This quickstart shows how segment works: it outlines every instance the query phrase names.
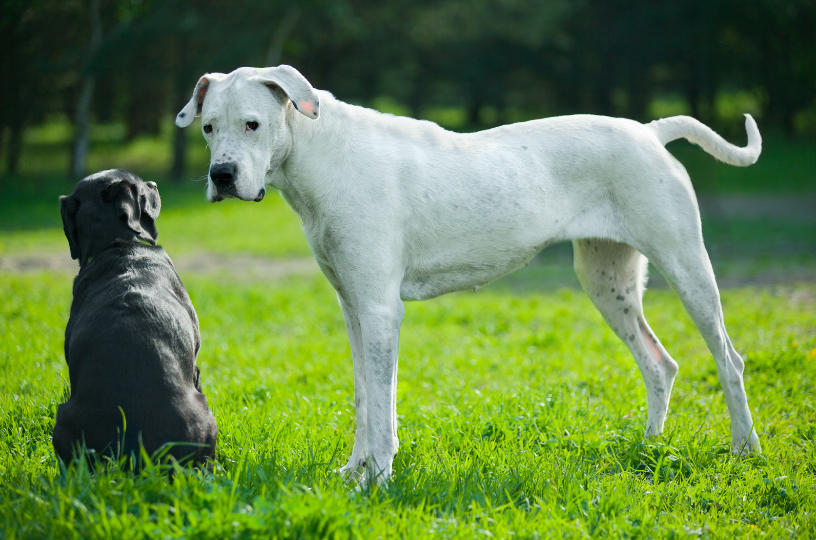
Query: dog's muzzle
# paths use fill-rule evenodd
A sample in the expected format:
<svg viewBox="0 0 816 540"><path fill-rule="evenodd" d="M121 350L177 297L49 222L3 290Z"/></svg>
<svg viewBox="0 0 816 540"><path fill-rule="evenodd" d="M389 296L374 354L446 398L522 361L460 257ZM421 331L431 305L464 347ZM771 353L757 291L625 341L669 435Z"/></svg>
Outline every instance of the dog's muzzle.
<svg viewBox="0 0 816 540"><path fill-rule="evenodd" d="M237 165L234 163L218 163L211 166L209 172L209 177L212 187L212 202L219 202L229 197L237 197L235 182L237 174Z"/></svg>

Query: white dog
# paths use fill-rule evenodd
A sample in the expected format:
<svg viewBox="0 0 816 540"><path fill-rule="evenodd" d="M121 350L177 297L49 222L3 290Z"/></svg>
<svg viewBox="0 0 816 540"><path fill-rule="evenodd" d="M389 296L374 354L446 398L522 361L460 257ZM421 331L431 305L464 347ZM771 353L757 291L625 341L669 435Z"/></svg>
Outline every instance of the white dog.
<svg viewBox="0 0 816 540"><path fill-rule="evenodd" d="M450 292L480 287L522 266L546 246L565 240L573 241L576 271L584 288L611 328L628 346L642 374L649 400L645 435L661 434L678 365L668 354L644 319L641 300L646 278L647 256L674 288L714 356L731 418L732 449L736 454L761 451L743 385L744 363L726 333L717 285L702 238L699 211L692 185L683 166L663 147L669 141L684 137L721 161L741 167L756 162L761 150L761 138L754 120L746 114L747 148L734 147L696 119L680 116L642 124L631 120L585 115L548 118L466 134L451 133L430 122L383 114L336 100L329 92L316 91L296 69L286 65L269 68L240 68L229 74L211 73L199 79L191 100L176 117L177 126L186 127L200 114L204 137L211 151L207 197L212 203L227 197L260 201L268 183L277 188L302 220L307 239L321 269L336 290L344 314L353 357L357 427L353 450L343 474L365 468L365 481L389 479L398 447L396 409L398 343L404 300L424 300Z"/></svg>

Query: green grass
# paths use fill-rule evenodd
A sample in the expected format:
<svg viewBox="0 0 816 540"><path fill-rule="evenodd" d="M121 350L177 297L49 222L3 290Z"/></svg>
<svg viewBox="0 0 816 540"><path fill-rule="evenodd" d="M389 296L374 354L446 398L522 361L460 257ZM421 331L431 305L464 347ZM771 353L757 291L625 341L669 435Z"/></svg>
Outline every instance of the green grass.
<svg viewBox="0 0 816 540"><path fill-rule="evenodd" d="M216 204L207 203L204 194L204 184L191 182L173 183L159 177L146 176L144 180L157 180L162 198L162 210L157 224L160 232L159 242L173 255L195 252L206 252L218 254L247 253L271 257L309 256L310 252L296 215L277 192L272 189L262 203L244 204L234 201ZM72 193L74 183L48 176L27 178L21 177L7 180L5 186L0 185L0 256L14 253L63 251L67 249L67 242L63 233L58 200L59 195Z"/></svg>
<svg viewBox="0 0 816 540"><path fill-rule="evenodd" d="M729 333L747 359L746 386L765 454L737 461L729 456L729 425L712 358L672 292L649 291L645 311L659 336L681 365L664 437L643 442L645 392L632 359L582 293L571 289L521 296L502 290L450 295L431 302L408 304L402 335L398 405L401 447L395 462L395 481L387 487L357 494L332 474L351 450L354 419L350 354L341 314L331 290L322 277L239 285L193 275L183 276L201 320L203 347L199 358L204 388L219 424L218 464L213 474L183 470L171 484L153 469L136 476L111 468L92 475L84 468L60 471L49 443L56 407L64 399L67 374L62 353L62 336L70 302L70 277L44 274L0 277L0 370L0 530L5 538L128 538L167 537L226 538L421 537L470 538L480 534L498 537L683 537L687 536L812 537L816 532L816 426L813 394L816 369L816 285L725 291L723 299Z"/></svg>

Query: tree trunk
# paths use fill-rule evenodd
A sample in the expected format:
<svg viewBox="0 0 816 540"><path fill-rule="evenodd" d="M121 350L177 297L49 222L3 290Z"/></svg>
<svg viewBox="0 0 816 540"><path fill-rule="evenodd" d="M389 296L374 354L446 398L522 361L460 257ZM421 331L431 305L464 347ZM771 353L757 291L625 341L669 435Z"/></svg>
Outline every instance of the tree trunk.
<svg viewBox="0 0 816 540"><path fill-rule="evenodd" d="M189 75L188 48L188 37L186 33L182 33L179 42L179 65L177 71L178 75L176 79L175 92L175 98L174 100L176 107L173 112L177 112L183 108L189 98L190 87L193 81ZM175 181L181 181L186 173L187 140L186 136L186 132L184 128L175 127L173 143L173 161L170 173L171 179Z"/></svg>
<svg viewBox="0 0 816 540"><path fill-rule="evenodd" d="M267 51L265 66L276 66L280 63L282 56L282 48L284 43L290 34L301 14L301 9L293 4L289 9L279 24L274 34L271 42Z"/></svg>
<svg viewBox="0 0 816 540"><path fill-rule="evenodd" d="M0 163L2 163L3 149L5 141L5 135L6 127L5 123L1 119L0 122Z"/></svg>
<svg viewBox="0 0 816 540"><path fill-rule="evenodd" d="M85 175L86 163L86 159L89 146L89 134L90 128L89 124L90 106L93 94L95 78L93 75L86 75L83 79L83 84L77 107L75 123L75 138L72 155L70 175L74 178L80 178Z"/></svg>
<svg viewBox="0 0 816 540"><path fill-rule="evenodd" d="M87 153L89 148L90 116L90 108L94 90L95 78L89 66L100 44L102 35L100 13L100 0L90 0L89 10L91 34L91 41L86 59L81 91L77 106L75 122L75 140L72 154L70 174L73 178L79 178L85 175Z"/></svg>
<svg viewBox="0 0 816 540"><path fill-rule="evenodd" d="M18 171L20 154L22 149L22 142L24 130L24 122L21 114L15 114L10 126L9 140L8 145L7 172L10 174L14 174Z"/></svg>

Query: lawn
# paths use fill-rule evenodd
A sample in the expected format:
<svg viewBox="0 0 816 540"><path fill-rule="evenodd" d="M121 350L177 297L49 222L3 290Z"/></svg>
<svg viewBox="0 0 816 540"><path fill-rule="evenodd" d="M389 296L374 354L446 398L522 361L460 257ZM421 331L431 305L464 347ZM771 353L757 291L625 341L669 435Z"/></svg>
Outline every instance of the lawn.
<svg viewBox="0 0 816 540"><path fill-rule="evenodd" d="M200 318L204 346L198 359L204 388L219 425L217 462L213 473L181 469L171 483L158 467L134 475L113 465L90 473L84 466L64 470L55 460L50 440L56 408L68 395L62 339L71 301L71 276L64 272L0 273L0 513L0 538L190 538L557 537L816 537L816 284L813 278L759 287L739 285L721 292L729 334L746 360L746 387L764 454L737 460L730 456L729 421L713 360L675 295L655 281L644 302L651 326L680 365L664 436L643 441L646 395L634 361L581 292L569 267L569 247L559 246L520 271L482 290L407 305L402 333L398 403L400 449L395 461L395 479L388 485L358 492L331 472L344 463L353 444L354 410L350 351L339 306L329 285L319 274L234 280L232 275L192 271L181 273ZM239 203L205 204L200 184L172 184L158 179L164 206L159 220L160 240L173 258L201 252L228 260L234 253L278 259L308 257L308 249L294 214L273 192L260 204ZM706 239L720 276L761 274L770 268L816 269L816 221L752 219L704 223ZM31 173L0 184L0 256L67 252L55 198L73 186L48 174ZM780 193L813 195L811 147L779 147L780 164L786 154L806 168L774 183ZM759 176L741 187L712 162L704 165L700 193L761 192Z"/></svg>
<svg viewBox="0 0 816 540"><path fill-rule="evenodd" d="M520 296L504 291L450 295L432 302L409 304L402 334L399 398L401 448L395 463L395 480L387 487L358 494L333 475L351 449L354 424L351 365L342 317L329 286L318 276L224 287L222 280L190 276L185 281L200 317L204 344L199 359L204 387L219 424L218 464L213 474L185 471L171 483L152 469L137 477L112 468L91 476L86 469L60 471L49 443L56 407L65 398L67 376L62 353L62 334L70 300L70 277L40 274L2 277L0 362L5 376L0 383L0 530L5 538L133 538L186 536L200 538L394 537L557 536L810 536L816 535L816 426L813 393L816 371L816 287L810 285L725 291L723 298L729 333L747 360L746 386L765 453L739 461L729 455L729 424L713 361L675 297L669 290L647 293L646 311L652 325L681 365L664 437L643 442L645 392L632 359L581 292L570 289Z"/></svg>

